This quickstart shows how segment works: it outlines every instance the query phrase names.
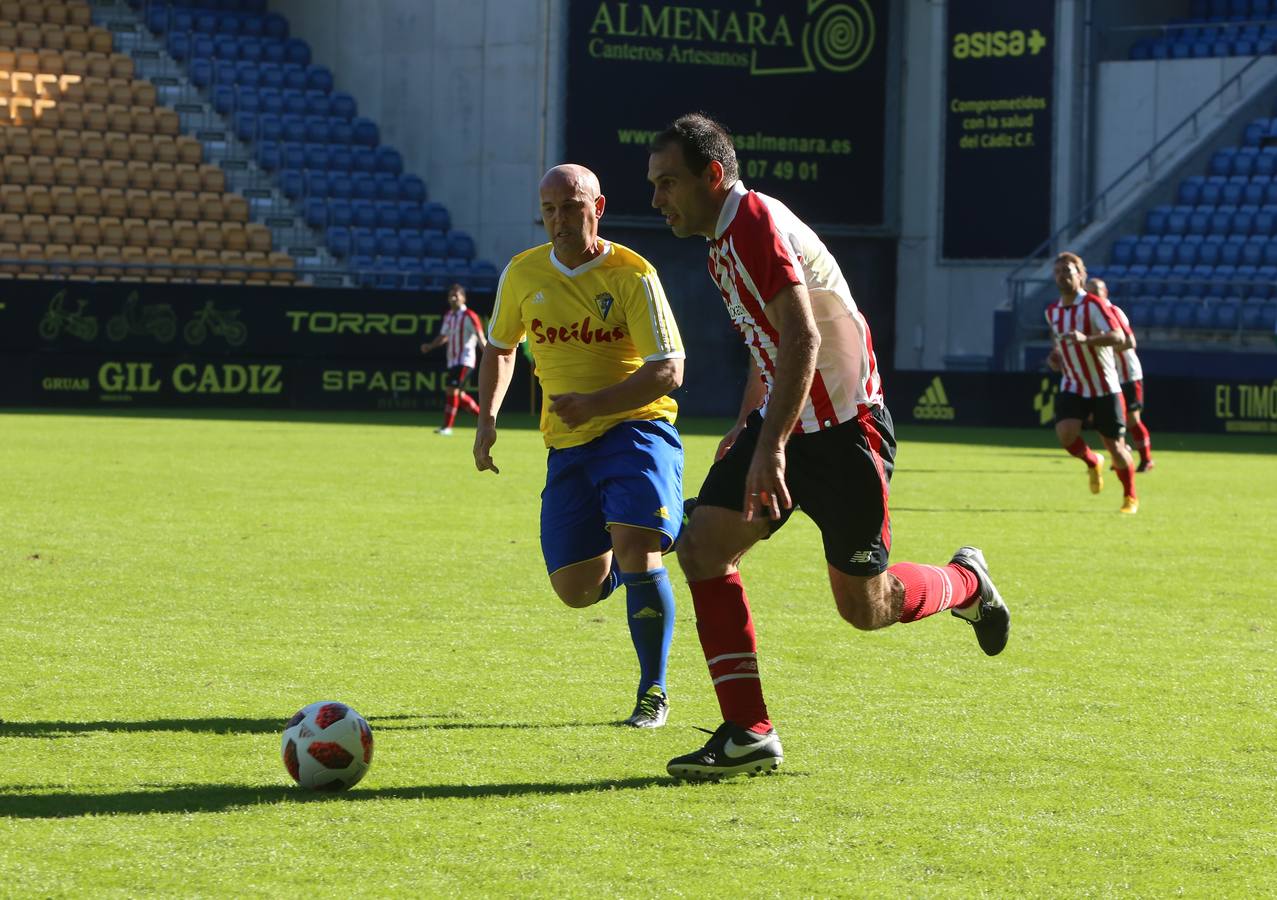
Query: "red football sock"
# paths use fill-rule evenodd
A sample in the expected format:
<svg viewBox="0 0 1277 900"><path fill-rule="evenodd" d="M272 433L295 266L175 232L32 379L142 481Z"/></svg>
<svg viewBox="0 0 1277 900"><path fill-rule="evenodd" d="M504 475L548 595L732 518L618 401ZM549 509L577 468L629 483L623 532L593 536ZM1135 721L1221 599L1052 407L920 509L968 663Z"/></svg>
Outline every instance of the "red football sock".
<svg viewBox="0 0 1277 900"><path fill-rule="evenodd" d="M1084 438L1079 437L1067 448L1067 452L1084 461L1088 466L1093 467L1099 465L1100 459L1089 447L1086 443Z"/></svg>
<svg viewBox="0 0 1277 900"><path fill-rule="evenodd" d="M965 607L974 601L978 592L978 582L974 574L968 570L952 563L943 567L905 562L893 565L887 570L889 575L895 576L903 585L905 594L900 622L913 622L950 608Z"/></svg>
<svg viewBox="0 0 1277 900"><path fill-rule="evenodd" d="M739 573L689 583L696 615L697 630L724 719L758 733L766 733L771 727L762 691L758 668L756 639L749 605Z"/></svg>
<svg viewBox="0 0 1277 900"><path fill-rule="evenodd" d="M1119 468L1115 467L1115 471L1119 479L1123 485L1125 497L1136 498L1135 483L1135 471L1133 467Z"/></svg>
<svg viewBox="0 0 1277 900"><path fill-rule="evenodd" d="M453 395L449 395L445 401L443 428L451 428L455 421L458 409L457 398Z"/></svg>
<svg viewBox="0 0 1277 900"><path fill-rule="evenodd" d="M460 392L458 396L461 406L466 411L471 414L477 415L480 410L479 404L468 394L464 392Z"/></svg>
<svg viewBox="0 0 1277 900"><path fill-rule="evenodd" d="M1151 442L1148 430L1142 422L1135 422L1130 425L1129 430L1134 440L1134 447L1139 453L1142 460L1147 461L1151 455Z"/></svg>

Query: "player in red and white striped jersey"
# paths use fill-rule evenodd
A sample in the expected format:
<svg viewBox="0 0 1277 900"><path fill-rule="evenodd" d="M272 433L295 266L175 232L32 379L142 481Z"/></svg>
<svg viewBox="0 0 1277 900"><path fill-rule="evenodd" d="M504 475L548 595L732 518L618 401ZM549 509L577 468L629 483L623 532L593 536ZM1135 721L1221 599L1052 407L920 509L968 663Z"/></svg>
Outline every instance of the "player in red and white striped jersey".
<svg viewBox="0 0 1277 900"><path fill-rule="evenodd" d="M1142 369L1136 350L1136 339L1128 318L1123 310L1111 301L1106 283L1102 279L1091 278L1085 286L1089 292L1109 302L1117 315L1126 338L1126 342L1117 349L1116 362L1119 378L1129 420L1128 430L1132 438L1132 443L1140 456L1140 462L1136 470L1139 474L1153 469L1155 463L1151 455L1151 441L1148 429L1141 420L1144 406L1144 391Z"/></svg>
<svg viewBox="0 0 1277 900"><path fill-rule="evenodd" d="M701 235L709 240L709 274L721 292L730 319L751 352L752 362L737 423L723 439L678 544L678 555L693 597L699 636L725 721L701 750L670 760L667 771L679 778L710 778L775 769L783 756L762 695L753 622L738 564L749 548L781 527L796 508L802 508L821 530L831 587L839 614L858 629L876 629L950 610L973 624L983 652L994 656L1006 646L1010 615L993 585L982 553L974 547L961 547L947 565L888 564L891 534L887 497L896 444L868 329L835 259L817 235L780 201L745 188L730 135L713 119L697 114L681 117L650 145L648 177L654 188L652 206L659 208L676 236Z"/></svg>
<svg viewBox="0 0 1277 900"><path fill-rule="evenodd" d="M1086 463L1091 491L1098 494L1101 490L1103 457L1090 449L1081 435L1084 422L1091 417L1113 459L1114 467L1125 493L1120 512L1132 514L1138 511L1134 468L1124 440L1125 412L1116 363L1116 348L1126 345L1126 337L1117 314L1107 301L1085 291L1086 273L1083 261L1075 253L1063 252L1056 257L1053 274L1061 297L1044 310L1055 346L1051 356L1060 364L1062 375L1060 391L1056 398L1056 434L1062 448Z"/></svg>
<svg viewBox="0 0 1277 900"><path fill-rule="evenodd" d="M459 407L464 407L466 411L478 415L479 404L463 390L464 380L475 366L478 348L486 347L487 340L479 316L466 306L465 288L455 283L448 288L449 313L445 314L439 333L433 340L422 345L421 350L426 353L446 344L447 372L445 379L445 404L443 425L435 432L450 436Z"/></svg>

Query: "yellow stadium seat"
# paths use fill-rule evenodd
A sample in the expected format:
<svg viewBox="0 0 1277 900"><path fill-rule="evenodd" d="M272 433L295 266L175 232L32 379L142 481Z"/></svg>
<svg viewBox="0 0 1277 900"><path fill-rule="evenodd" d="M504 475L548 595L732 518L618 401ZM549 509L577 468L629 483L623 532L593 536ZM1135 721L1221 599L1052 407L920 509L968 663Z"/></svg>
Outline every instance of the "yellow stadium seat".
<svg viewBox="0 0 1277 900"><path fill-rule="evenodd" d="M176 204L176 214L171 218L197 221L200 217L199 203L194 192L182 190L173 192L173 198Z"/></svg>
<svg viewBox="0 0 1277 900"><path fill-rule="evenodd" d="M73 2L67 4L68 12L68 22L72 25L78 26L82 28L86 28L91 25L91 10L87 2Z"/></svg>
<svg viewBox="0 0 1277 900"><path fill-rule="evenodd" d="M72 221L76 236L75 243L95 246L102 243L102 231L97 216L77 215Z"/></svg>
<svg viewBox="0 0 1277 900"><path fill-rule="evenodd" d="M7 48L16 46L18 42L16 28L12 22L7 21L0 21L0 47ZM10 71L12 67L12 60L10 60L7 67L3 71Z"/></svg>
<svg viewBox="0 0 1277 900"><path fill-rule="evenodd" d="M111 66L110 61L106 54L93 49L91 34L88 39L90 47L85 53L87 75L104 81L111 77Z"/></svg>
<svg viewBox="0 0 1277 900"><path fill-rule="evenodd" d="M72 93L79 95L79 102L96 104L105 107L110 101L111 95L109 85L105 79L90 75L84 77L78 84L78 89Z"/></svg>
<svg viewBox="0 0 1277 900"><path fill-rule="evenodd" d="M48 186L41 184L28 184L24 189L26 196L28 213L43 216L51 214L53 210L52 199Z"/></svg>
<svg viewBox="0 0 1277 900"><path fill-rule="evenodd" d="M131 188L149 191L155 186L152 171L148 162L139 160L131 160L127 165L128 180Z"/></svg>
<svg viewBox="0 0 1277 900"><path fill-rule="evenodd" d="M254 269L246 274L246 280L250 283L267 283L270 279L270 273L265 270L267 263L267 254L255 251L246 251L243 255L244 264Z"/></svg>
<svg viewBox="0 0 1277 900"><path fill-rule="evenodd" d="M87 29L88 33L91 51L106 54L111 54L114 50L114 44L112 36L110 32L103 28L97 27L91 27Z"/></svg>
<svg viewBox="0 0 1277 900"><path fill-rule="evenodd" d="M259 223L251 223L244 227L249 249L260 252L269 253L273 248L272 236L269 228Z"/></svg>
<svg viewBox="0 0 1277 900"><path fill-rule="evenodd" d="M129 217L148 219L153 217L153 209L149 190L134 189L130 188L125 194Z"/></svg>
<svg viewBox="0 0 1277 900"><path fill-rule="evenodd" d="M25 22L17 24L17 41L20 46L24 48L33 48L38 49L43 46L41 30L38 23L30 22Z"/></svg>
<svg viewBox="0 0 1277 900"><path fill-rule="evenodd" d="M41 38L41 46L46 49L59 51L66 48L66 39L64 29L59 25L46 23L40 28Z"/></svg>
<svg viewBox="0 0 1277 900"><path fill-rule="evenodd" d="M48 224L50 232L50 239L52 243L70 245L76 243L76 233L70 216L62 214L56 214L48 217Z"/></svg>
<svg viewBox="0 0 1277 900"><path fill-rule="evenodd" d="M3 162L6 184L19 185L24 185L31 182L31 173L27 155L8 154L4 157Z"/></svg>
<svg viewBox="0 0 1277 900"><path fill-rule="evenodd" d="M26 194L23 185L5 183L7 184L0 185L0 208L4 213L21 215L27 212Z"/></svg>
<svg viewBox="0 0 1277 900"><path fill-rule="evenodd" d="M222 245L224 249L244 252L249 250L247 236L241 223L229 222L222 222L221 226L222 234Z"/></svg>
<svg viewBox="0 0 1277 900"><path fill-rule="evenodd" d="M113 217L101 217L99 221L101 228L101 240L103 244L118 247L124 244L125 233L120 219Z"/></svg>
<svg viewBox="0 0 1277 900"><path fill-rule="evenodd" d="M159 219L171 220L177 217L177 205L170 190L166 189L151 190L152 209L153 217Z"/></svg>
<svg viewBox="0 0 1277 900"><path fill-rule="evenodd" d="M122 222L125 235L125 246L148 247L150 242L150 232L145 220L130 217Z"/></svg>
<svg viewBox="0 0 1277 900"><path fill-rule="evenodd" d="M152 162L151 167L155 190L170 191L177 190L177 183L176 174L172 164L163 162Z"/></svg>
<svg viewBox="0 0 1277 900"><path fill-rule="evenodd" d="M75 190L75 195L77 211L80 216L86 216L95 217L102 214L103 206L100 192L101 186L81 186ZM81 176L84 180L85 169L81 167ZM101 172L100 168L96 171L100 177Z"/></svg>
<svg viewBox="0 0 1277 900"><path fill-rule="evenodd" d="M82 130L104 133L108 131L108 118L105 106L99 103L87 102L81 105L84 121L84 126Z"/></svg>
<svg viewBox="0 0 1277 900"><path fill-rule="evenodd" d="M71 278L84 280L94 278L97 273L97 267L93 264L96 260L95 246L83 244L73 244L70 249L70 258L76 264L73 268Z"/></svg>
<svg viewBox="0 0 1277 900"><path fill-rule="evenodd" d="M126 163L119 160L111 159L103 162L102 166L106 187L122 190L128 189L128 173Z"/></svg>
<svg viewBox="0 0 1277 900"><path fill-rule="evenodd" d="M146 257L149 264L156 267L149 270L146 277L147 281L163 282L168 280L174 276L174 270L167 265L171 260L169 248L161 246L151 246L146 249Z"/></svg>
<svg viewBox="0 0 1277 900"><path fill-rule="evenodd" d="M194 165L186 163L177 163L174 168L179 190L197 193L202 190L202 180L197 169Z"/></svg>
<svg viewBox="0 0 1277 900"><path fill-rule="evenodd" d="M63 51L63 70L65 74L84 76L88 75L88 67L85 53L88 49L88 40L82 29L75 30L74 26L69 26L67 30L67 49Z"/></svg>
<svg viewBox="0 0 1277 900"><path fill-rule="evenodd" d="M69 19L69 10L65 4L54 2L44 4L43 17L43 22L59 25L64 25L68 23Z"/></svg>
<svg viewBox="0 0 1277 900"><path fill-rule="evenodd" d="M200 246L205 249L221 251L222 247L222 236L220 224L215 222L197 221L196 226L199 233Z"/></svg>
<svg viewBox="0 0 1277 900"><path fill-rule="evenodd" d="M21 272L26 275L43 275L48 273L49 269L44 262L44 248L42 244L30 243L19 244L18 255L22 261Z"/></svg>
<svg viewBox="0 0 1277 900"><path fill-rule="evenodd" d="M50 237L50 229L45 215L29 214L22 216L21 222L25 241L41 245L48 244Z"/></svg>
<svg viewBox="0 0 1277 900"><path fill-rule="evenodd" d="M150 109L156 107L157 97L157 92L155 87L151 82L144 80L136 80L131 83L132 105Z"/></svg>
<svg viewBox="0 0 1277 900"><path fill-rule="evenodd" d="M128 214L128 207L123 190L111 187L105 187L100 190L100 195L102 199L103 215L112 217L125 218Z"/></svg>
<svg viewBox="0 0 1277 900"><path fill-rule="evenodd" d="M50 195L52 203L52 210L55 215L70 217L78 214L78 208L73 186L59 185L50 189ZM73 165L70 170L79 174Z"/></svg>
<svg viewBox="0 0 1277 900"><path fill-rule="evenodd" d="M225 173L219 166L211 164L203 164L199 168L202 190L208 192L223 193L226 189L226 178Z"/></svg>
<svg viewBox="0 0 1277 900"><path fill-rule="evenodd" d="M70 158L74 161L83 155L83 145L79 130L59 129L53 134L57 147L57 156Z"/></svg>
<svg viewBox="0 0 1277 900"><path fill-rule="evenodd" d="M223 199L224 219L229 221L248 222L249 218L249 204L245 198L237 194L224 194Z"/></svg>
<svg viewBox="0 0 1277 900"><path fill-rule="evenodd" d="M159 247L170 248L177 244L171 220L157 218L148 221L147 225L149 236L149 245Z"/></svg>
<svg viewBox="0 0 1277 900"><path fill-rule="evenodd" d="M83 147L83 159L91 159L101 161L107 159L107 150L104 136L101 132L90 129L80 131Z"/></svg>
<svg viewBox="0 0 1277 900"><path fill-rule="evenodd" d="M207 221L220 223L224 217L224 211L221 194L210 192L200 192L198 196L200 208L200 218Z"/></svg>
<svg viewBox="0 0 1277 900"><path fill-rule="evenodd" d="M186 220L177 220L172 223L176 246L195 250L200 248L200 236L194 222Z"/></svg>
<svg viewBox="0 0 1277 900"><path fill-rule="evenodd" d="M108 158L124 162L130 159L130 150L127 135L122 132L112 130L106 132L104 136Z"/></svg>
<svg viewBox="0 0 1277 900"><path fill-rule="evenodd" d="M175 164L178 160L176 143L170 135L151 135L151 141L155 155L155 159L157 163Z"/></svg>
<svg viewBox="0 0 1277 900"><path fill-rule="evenodd" d="M112 77L107 80L107 88L109 96L109 104L127 107L132 106L132 91L131 84L128 80Z"/></svg>
<svg viewBox="0 0 1277 900"><path fill-rule="evenodd" d="M203 162L203 145L196 139L187 135L182 135L175 138L178 161L185 164L198 165Z"/></svg>
<svg viewBox="0 0 1277 900"><path fill-rule="evenodd" d="M43 155L34 155L29 158L31 183L47 186L55 185L56 180L52 157Z"/></svg>
<svg viewBox="0 0 1277 900"><path fill-rule="evenodd" d="M0 223L0 238L6 242L10 242L15 244L20 243L24 240L24 231L19 216L12 214L4 214L5 218Z"/></svg>
<svg viewBox="0 0 1277 900"><path fill-rule="evenodd" d="M108 125L108 132L115 132L127 142L127 135L134 130L133 119L129 107L112 103L106 106Z"/></svg>
<svg viewBox="0 0 1277 900"><path fill-rule="evenodd" d="M0 243L0 260L15 260L18 256L18 243L5 241ZM0 276L7 279L15 276L20 273L20 266L15 262L0 263Z"/></svg>
<svg viewBox="0 0 1277 900"><path fill-rule="evenodd" d="M136 106L130 109L134 131L153 135L157 130L158 120L155 111L150 107Z"/></svg>
<svg viewBox="0 0 1277 900"><path fill-rule="evenodd" d="M179 114L174 110L164 107L160 107L155 110L155 133L165 134L176 136L180 133L181 128ZM201 160L202 158L202 146L201 148Z"/></svg>
<svg viewBox="0 0 1277 900"><path fill-rule="evenodd" d="M135 68L133 59L128 55L120 53L112 53L109 57L109 61L111 68L112 77L128 80L133 80L135 73Z"/></svg>
<svg viewBox="0 0 1277 900"><path fill-rule="evenodd" d="M192 281L198 276L194 267L195 251L186 247L175 247L170 252L170 257L175 266L173 281Z"/></svg>

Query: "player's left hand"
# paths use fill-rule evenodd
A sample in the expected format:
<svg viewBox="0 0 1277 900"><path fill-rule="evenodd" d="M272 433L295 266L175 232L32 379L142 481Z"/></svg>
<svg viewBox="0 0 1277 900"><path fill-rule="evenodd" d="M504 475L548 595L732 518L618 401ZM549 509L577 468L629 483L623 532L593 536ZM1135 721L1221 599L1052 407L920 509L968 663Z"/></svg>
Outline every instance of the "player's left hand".
<svg viewBox="0 0 1277 900"><path fill-rule="evenodd" d="M595 416L592 406L592 395L572 392L555 395L550 395L551 404L548 410L558 416L569 428L574 429L586 423Z"/></svg>
<svg viewBox="0 0 1277 900"><path fill-rule="evenodd" d="M791 509L793 504L784 479L786 462L784 448L768 451L759 445L755 452L747 475L743 508L745 521L752 521L756 516L760 518L764 516L777 521L781 516L781 509Z"/></svg>
<svg viewBox="0 0 1277 900"><path fill-rule="evenodd" d="M1075 344L1085 344L1087 341L1087 336L1084 332L1075 330L1066 336L1068 340Z"/></svg>

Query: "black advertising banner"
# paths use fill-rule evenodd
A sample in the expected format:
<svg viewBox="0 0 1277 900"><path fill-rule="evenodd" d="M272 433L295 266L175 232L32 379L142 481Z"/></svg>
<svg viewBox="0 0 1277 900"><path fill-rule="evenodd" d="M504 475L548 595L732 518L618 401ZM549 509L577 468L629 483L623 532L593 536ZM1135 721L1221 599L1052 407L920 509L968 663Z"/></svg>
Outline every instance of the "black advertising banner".
<svg viewBox="0 0 1277 900"><path fill-rule="evenodd" d="M686 0L676 5L648 0L570 0L566 137L567 160L585 165L599 173L611 215L652 216L650 188L645 179L649 139L681 114L700 110L717 118L733 132L744 184L780 198L809 224L878 225L883 221L884 134L886 127L887 0Z"/></svg>
<svg viewBox="0 0 1277 900"><path fill-rule="evenodd" d="M266 407L319 409L430 410L442 408L446 359L442 347L424 356L419 347L437 333L448 304L441 294L151 284L24 282L5 282L0 298L0 405L155 407ZM518 364L508 397L519 398L528 394L529 366ZM473 371L465 388L475 390Z"/></svg>
<svg viewBox="0 0 1277 900"><path fill-rule="evenodd" d="M1042 373L973 373L898 371L885 376L888 405L897 424L949 424L961 426L1033 427L1050 428L1054 422L1059 377ZM1148 396L1174 398L1174 406L1165 406L1165 418L1153 425L1165 431L1277 435L1277 382L1259 382L1230 379L1187 378L1150 378L1145 381Z"/></svg>
<svg viewBox="0 0 1277 900"><path fill-rule="evenodd" d="M1025 257L1050 235L1055 0L950 0L947 12L943 257L949 259L1008 259Z"/></svg>

